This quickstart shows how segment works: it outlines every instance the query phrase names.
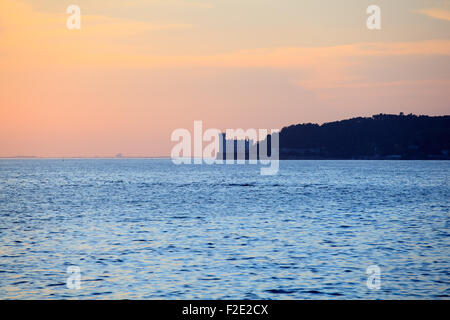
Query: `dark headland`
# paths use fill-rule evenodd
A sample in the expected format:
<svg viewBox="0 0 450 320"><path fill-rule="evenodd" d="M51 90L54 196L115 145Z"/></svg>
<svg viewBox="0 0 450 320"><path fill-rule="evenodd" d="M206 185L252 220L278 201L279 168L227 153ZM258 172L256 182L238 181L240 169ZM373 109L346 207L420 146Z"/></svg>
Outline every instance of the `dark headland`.
<svg viewBox="0 0 450 320"><path fill-rule="evenodd" d="M309 123L293 125L283 128L279 133L280 159L347 159L370 160L450 160L450 116L405 115L401 112L399 115L383 114L374 115L370 117L359 117L345 120L326 123L321 125ZM246 147L246 159L248 159L248 141ZM272 137L268 136L269 148Z"/></svg>
<svg viewBox="0 0 450 320"><path fill-rule="evenodd" d="M370 117L360 117L340 121L325 123L321 125L308 123L288 126L282 129L279 136L280 150L280 159L424 159L450 159L450 116L436 116L398 115L381 114Z"/></svg>

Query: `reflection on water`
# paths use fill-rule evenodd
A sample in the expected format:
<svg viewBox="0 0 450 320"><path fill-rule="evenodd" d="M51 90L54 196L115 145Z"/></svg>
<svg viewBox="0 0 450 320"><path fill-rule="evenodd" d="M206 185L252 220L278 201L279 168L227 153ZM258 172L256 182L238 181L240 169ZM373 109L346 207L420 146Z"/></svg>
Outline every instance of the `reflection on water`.
<svg viewBox="0 0 450 320"><path fill-rule="evenodd" d="M174 166L170 160L119 159L99 160L0 160L0 298L153 299L307 299L450 298L449 229L450 161L281 161L279 175L261 177L258 165ZM368 290L366 268L377 264L381 269L381 290ZM69 290L66 285L68 266L79 266L81 270L81 290Z"/></svg>

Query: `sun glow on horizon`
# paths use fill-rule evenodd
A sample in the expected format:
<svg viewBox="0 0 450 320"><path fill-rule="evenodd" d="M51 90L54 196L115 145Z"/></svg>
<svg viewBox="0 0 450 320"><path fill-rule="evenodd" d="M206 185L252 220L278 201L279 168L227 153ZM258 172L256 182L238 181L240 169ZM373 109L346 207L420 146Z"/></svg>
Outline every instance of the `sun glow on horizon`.
<svg viewBox="0 0 450 320"><path fill-rule="evenodd" d="M140 0L124 3L120 1L78 1L81 8L81 30L70 30L66 28L68 2L9 0L1 0L0 9L0 157L29 155L49 157L92 156L113 156L119 153L130 156L167 156L171 150L170 133L176 128L190 128L194 120L202 119L207 126L219 128L280 128L293 123L322 122L381 113L412 113L436 115L450 114L450 42L448 9L423 0L390 2L380 1L383 23L381 31L368 31L365 25L367 1L344 0L338 4L330 0L324 7L309 1L288 1L282 6L270 0L224 1L168 1Z"/></svg>

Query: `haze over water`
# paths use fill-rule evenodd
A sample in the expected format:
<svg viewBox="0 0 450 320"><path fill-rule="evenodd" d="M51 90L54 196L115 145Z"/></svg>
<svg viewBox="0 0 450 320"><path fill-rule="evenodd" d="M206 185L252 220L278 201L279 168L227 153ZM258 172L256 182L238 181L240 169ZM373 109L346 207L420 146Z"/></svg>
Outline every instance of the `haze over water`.
<svg viewBox="0 0 450 320"><path fill-rule="evenodd" d="M274 176L260 176L258 165L175 165L169 160L140 159L0 160L0 299L53 299L57 298L136 299L343 299L448 299L450 295L449 229L450 161L280 161L280 172ZM81 290L71 290L66 287L67 266L79 266L81 270ZM366 268L377 264L381 269L381 290L368 290Z"/></svg>

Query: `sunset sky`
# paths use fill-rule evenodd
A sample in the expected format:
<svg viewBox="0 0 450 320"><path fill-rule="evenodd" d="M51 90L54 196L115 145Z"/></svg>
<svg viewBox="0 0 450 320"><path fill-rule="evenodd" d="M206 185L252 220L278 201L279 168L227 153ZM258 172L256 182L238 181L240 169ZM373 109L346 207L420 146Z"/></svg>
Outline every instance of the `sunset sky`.
<svg viewBox="0 0 450 320"><path fill-rule="evenodd" d="M444 0L211 0L0 0L0 156L84 157L95 156L167 156L174 144L170 139L171 132L178 128L193 129L193 120L202 120L205 128L278 128L295 123L324 122L381 113L410 113L434 115L450 114L450 1ZM368 30L366 26L366 8L373 4L381 6L382 30ZM70 30L66 28L67 8L71 3L81 7L81 30Z"/></svg>

